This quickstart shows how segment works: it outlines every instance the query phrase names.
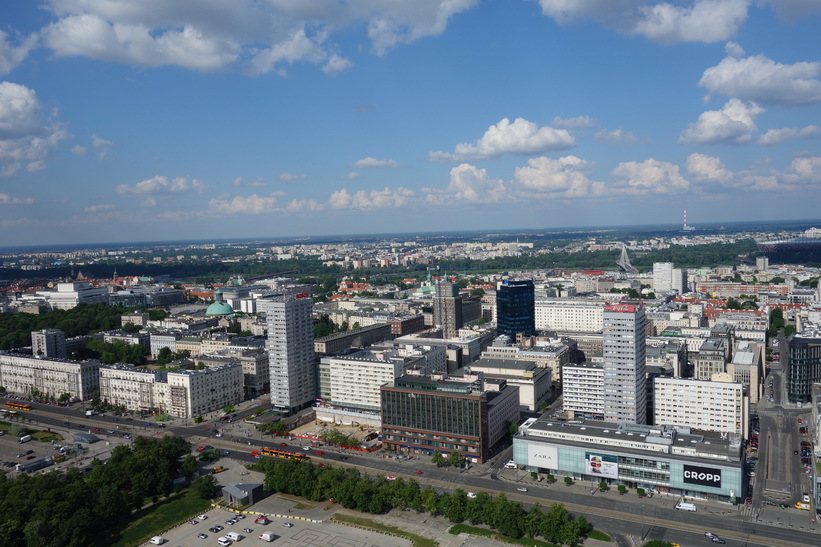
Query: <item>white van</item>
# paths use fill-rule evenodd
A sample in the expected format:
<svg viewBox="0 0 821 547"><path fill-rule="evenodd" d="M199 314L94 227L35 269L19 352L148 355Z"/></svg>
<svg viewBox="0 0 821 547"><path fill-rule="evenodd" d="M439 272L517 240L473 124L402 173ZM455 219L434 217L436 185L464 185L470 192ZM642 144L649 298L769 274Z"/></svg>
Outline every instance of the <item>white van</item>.
<svg viewBox="0 0 821 547"><path fill-rule="evenodd" d="M510 460L503 466L507 469L515 469L518 467L513 459Z"/></svg>
<svg viewBox="0 0 821 547"><path fill-rule="evenodd" d="M678 502L675 507L675 508L680 510L692 512L696 512L697 510L696 506L694 504L685 502Z"/></svg>
<svg viewBox="0 0 821 547"><path fill-rule="evenodd" d="M155 536L150 539L149 543L157 545L161 545L165 543L166 540L163 537L159 536Z"/></svg>
<svg viewBox="0 0 821 547"><path fill-rule="evenodd" d="M232 531L227 533L226 532L225 537L226 537L233 541L239 541L241 540L245 537L235 532Z"/></svg>

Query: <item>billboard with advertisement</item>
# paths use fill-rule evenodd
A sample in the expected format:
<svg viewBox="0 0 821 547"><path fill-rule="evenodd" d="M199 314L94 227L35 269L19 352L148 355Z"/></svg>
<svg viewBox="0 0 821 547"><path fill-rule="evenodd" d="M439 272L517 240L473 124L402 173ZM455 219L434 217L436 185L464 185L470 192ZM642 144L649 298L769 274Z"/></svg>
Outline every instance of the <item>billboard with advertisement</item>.
<svg viewBox="0 0 821 547"><path fill-rule="evenodd" d="M602 455L590 453L585 453L586 467L586 474L599 477L618 479L618 465L616 456L608 455Z"/></svg>
<svg viewBox="0 0 821 547"><path fill-rule="evenodd" d="M695 484L695 485L721 488L721 469L709 468L684 464L683 469L683 482L687 484Z"/></svg>
<svg viewBox="0 0 821 547"><path fill-rule="evenodd" d="M557 447L542 444L530 441L527 445L528 454L527 465L547 469L558 469L558 452Z"/></svg>

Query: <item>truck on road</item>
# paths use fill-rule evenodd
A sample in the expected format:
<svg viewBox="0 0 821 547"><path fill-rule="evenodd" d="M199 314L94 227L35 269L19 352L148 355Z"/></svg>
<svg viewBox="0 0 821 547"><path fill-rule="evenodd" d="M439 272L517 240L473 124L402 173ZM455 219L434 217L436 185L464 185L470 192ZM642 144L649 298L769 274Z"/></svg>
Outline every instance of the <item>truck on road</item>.
<svg viewBox="0 0 821 547"><path fill-rule="evenodd" d="M259 539L268 542L273 542L277 537L273 532L265 531L259 535Z"/></svg>
<svg viewBox="0 0 821 547"><path fill-rule="evenodd" d="M32 436L30 435L25 435L20 437L18 442L21 444L24 443L28 442L32 440Z"/></svg>
<svg viewBox="0 0 821 547"><path fill-rule="evenodd" d="M94 414L96 413L92 410L86 410L85 416L86 415L88 417L96 415Z"/></svg>
<svg viewBox="0 0 821 547"><path fill-rule="evenodd" d="M681 501L676 504L675 508L681 510L685 511L696 512L697 510L696 506L694 504Z"/></svg>

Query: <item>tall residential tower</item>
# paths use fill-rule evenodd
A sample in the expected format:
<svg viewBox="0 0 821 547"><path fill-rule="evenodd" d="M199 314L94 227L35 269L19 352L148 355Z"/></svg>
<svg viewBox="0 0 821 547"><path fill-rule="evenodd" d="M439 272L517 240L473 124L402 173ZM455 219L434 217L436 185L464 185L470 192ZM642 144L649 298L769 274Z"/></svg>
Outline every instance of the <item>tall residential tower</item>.
<svg viewBox="0 0 821 547"><path fill-rule="evenodd" d="M303 408L311 404L317 396L316 366L313 341L312 300L308 292L294 295L282 295L261 301L261 310L266 313L268 331L267 346L269 358L271 404L276 409L287 412L292 412Z"/></svg>
<svg viewBox="0 0 821 547"><path fill-rule="evenodd" d="M646 344L645 339L646 319L643 304L617 304L605 306L603 317L603 364L604 386L604 419L608 421L646 424Z"/></svg>

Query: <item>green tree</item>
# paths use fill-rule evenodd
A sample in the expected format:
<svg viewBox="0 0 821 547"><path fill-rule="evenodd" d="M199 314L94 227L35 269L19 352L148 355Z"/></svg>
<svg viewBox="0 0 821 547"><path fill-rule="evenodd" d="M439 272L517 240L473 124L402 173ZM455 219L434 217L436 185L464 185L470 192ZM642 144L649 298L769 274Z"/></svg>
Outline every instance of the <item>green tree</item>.
<svg viewBox="0 0 821 547"><path fill-rule="evenodd" d="M205 475L199 477L192 482L191 487L194 493L201 498L208 500L212 499L216 496L217 490L217 486L216 481L213 475Z"/></svg>
<svg viewBox="0 0 821 547"><path fill-rule="evenodd" d="M448 462L451 466L458 467L462 464L464 458L461 453L457 449L450 452L448 458Z"/></svg>
<svg viewBox="0 0 821 547"><path fill-rule="evenodd" d="M445 464L447 460L441 452L436 451L433 455L431 461L431 462L435 464L439 467L444 464Z"/></svg>
<svg viewBox="0 0 821 547"><path fill-rule="evenodd" d="M197 462L195 457L191 453L185 457L182 463L181 467L183 472L187 478L192 477L197 470Z"/></svg>

